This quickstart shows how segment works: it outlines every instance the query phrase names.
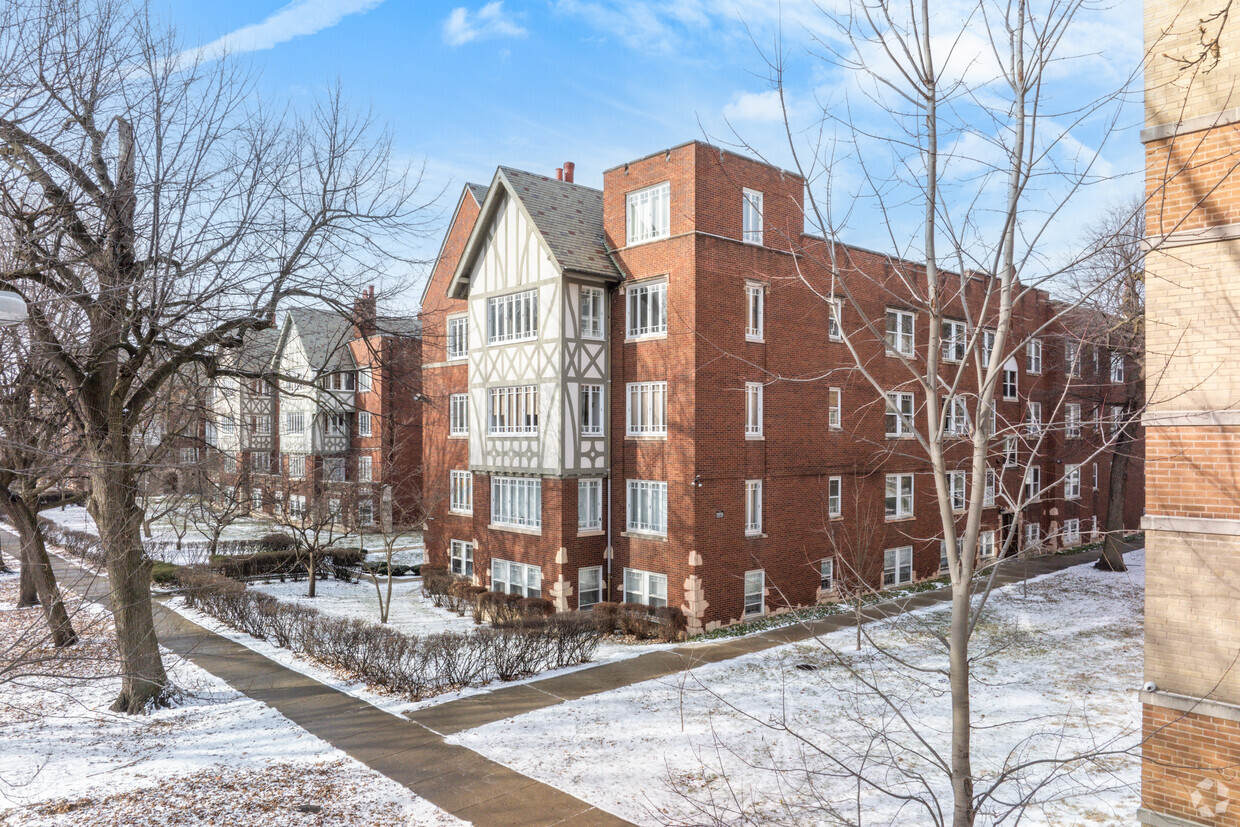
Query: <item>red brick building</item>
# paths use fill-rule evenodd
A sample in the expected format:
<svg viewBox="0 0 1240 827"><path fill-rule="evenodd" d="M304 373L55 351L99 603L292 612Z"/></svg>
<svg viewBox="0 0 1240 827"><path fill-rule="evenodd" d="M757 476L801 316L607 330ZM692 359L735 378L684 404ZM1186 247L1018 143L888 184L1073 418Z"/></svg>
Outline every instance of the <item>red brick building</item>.
<svg viewBox="0 0 1240 827"><path fill-rule="evenodd" d="M804 233L803 181L792 173L698 142L690 142L607 170L602 191L575 185L570 164L555 179L501 167L489 187L466 186L424 296L424 391L431 401L423 432L427 492L437 491L426 533L427 557L493 588L549 597L563 610L607 600L681 606L693 630L834 598L839 573L852 568L876 586L901 584L940 573L942 530L926 453L889 405L902 406L921 425L917 389L893 348L923 360L929 332L911 297L926 280L920 266L854 247L832 245ZM1111 387L1110 360L1053 321L1062 309L1042 290L1026 290L1015 309L1010 392L995 407L996 444L984 528L1010 527L1017 544L1049 546L1087 542L1103 512L1108 466L1105 431ZM993 324L994 311L983 313L986 277L956 278L960 356L967 361L966 333ZM1030 465L1040 474L1036 503L1012 507ZM964 438L948 448L949 465L967 466L971 443ZM1071 346L1082 369L1066 396L1065 357ZM1129 526L1141 518L1139 484L1128 506ZM956 396L976 394L976 379L964 371ZM892 395L890 403L863 377L859 364ZM969 434L972 408L951 426ZM1003 539L991 533L983 538L997 552ZM1003 462L1007 436L1015 460ZM1069 403L1076 425L1064 428Z"/></svg>

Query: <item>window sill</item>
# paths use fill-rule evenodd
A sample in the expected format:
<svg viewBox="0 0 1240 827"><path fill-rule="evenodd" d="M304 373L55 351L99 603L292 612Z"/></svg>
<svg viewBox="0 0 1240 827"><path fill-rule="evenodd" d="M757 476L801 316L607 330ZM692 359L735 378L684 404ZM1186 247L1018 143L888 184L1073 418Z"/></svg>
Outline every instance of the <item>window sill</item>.
<svg viewBox="0 0 1240 827"><path fill-rule="evenodd" d="M464 440L468 438L468 434L449 434L448 439Z"/></svg>
<svg viewBox="0 0 1240 827"><path fill-rule="evenodd" d="M488 524L487 527L490 530L501 531L510 533L534 536L541 536L541 528L531 528L494 524Z"/></svg>
<svg viewBox="0 0 1240 827"><path fill-rule="evenodd" d="M1042 371L1027 370L1025 374L1032 376L1042 376Z"/></svg>
<svg viewBox="0 0 1240 827"><path fill-rule="evenodd" d="M766 437L762 434L749 434L747 433L744 438L748 441L764 441Z"/></svg>
<svg viewBox="0 0 1240 827"><path fill-rule="evenodd" d="M448 514L454 516L459 516L472 517L474 512L470 511L461 511L449 509Z"/></svg>
<svg viewBox="0 0 1240 827"><path fill-rule="evenodd" d="M624 249L628 249L641 246L652 243L665 240L671 238L671 233L669 232L666 234L660 235L656 237L638 240L626 240L626 244Z"/></svg>
<svg viewBox="0 0 1240 827"><path fill-rule="evenodd" d="M605 536L605 531L601 528L596 529L579 529L577 533L577 537L588 537Z"/></svg>
<svg viewBox="0 0 1240 827"><path fill-rule="evenodd" d="M915 515L909 515L901 516L885 517L885 522L890 523L907 522L915 520Z"/></svg>
<svg viewBox="0 0 1240 827"><path fill-rule="evenodd" d="M767 533L759 532L746 532L745 537L747 540L752 539L764 539L768 537Z"/></svg>
<svg viewBox="0 0 1240 827"><path fill-rule="evenodd" d="M668 539L666 535L655 534L639 532L624 531L619 535L624 538L667 543Z"/></svg>
<svg viewBox="0 0 1240 827"><path fill-rule="evenodd" d="M762 337L756 337L746 333L745 341L749 343L755 343L764 344L765 342Z"/></svg>
<svg viewBox="0 0 1240 827"><path fill-rule="evenodd" d="M667 433L662 434L643 434L639 435L631 434L626 434L625 439L629 441L651 441L667 441Z"/></svg>
<svg viewBox="0 0 1240 827"><path fill-rule="evenodd" d="M605 435L603 431L593 432L584 432L584 431L580 433L581 438L597 439L602 439Z"/></svg>
<svg viewBox="0 0 1240 827"><path fill-rule="evenodd" d="M885 437L892 440L908 440L915 439L915 434L886 434Z"/></svg>
<svg viewBox="0 0 1240 827"><path fill-rule="evenodd" d="M627 343L635 343L656 340L664 340L668 337L666 331L658 333L650 334L645 334L637 336L626 336L624 341Z"/></svg>

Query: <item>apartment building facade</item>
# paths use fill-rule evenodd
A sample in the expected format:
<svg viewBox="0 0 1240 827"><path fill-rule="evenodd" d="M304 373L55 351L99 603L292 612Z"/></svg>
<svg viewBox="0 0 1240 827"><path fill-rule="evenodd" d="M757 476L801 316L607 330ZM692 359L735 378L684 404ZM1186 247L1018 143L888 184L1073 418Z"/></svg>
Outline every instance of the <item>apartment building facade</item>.
<svg viewBox="0 0 1240 827"><path fill-rule="evenodd" d="M350 314L311 308L289 309L280 325L255 333L234 354L213 388L208 442L214 450L212 468L219 481L235 491L250 513L299 518L317 507L342 526L366 529L377 525L382 515L384 488L390 488L395 526L421 523L421 468L420 341L416 321L377 317L373 288L368 288Z"/></svg>
<svg viewBox="0 0 1240 827"><path fill-rule="evenodd" d="M1240 33L1240 23L1225 2L1153 0L1145 4L1145 144L1147 168L1146 328L1150 397L1145 419L1148 437L1146 544L1145 685L1143 704L1142 824L1181 827L1240 824L1240 669L1240 614L1236 613L1235 585L1240 579L1240 296L1240 183L1234 160L1240 140L1240 116L1235 92L1240 60L1229 48Z"/></svg>
<svg viewBox="0 0 1240 827"><path fill-rule="evenodd" d="M916 265L804 235L803 181L789 172L694 141L607 171L602 191L577 185L567 164L562 180L500 167L489 187L466 186L424 298L424 386L431 403L423 428L426 480L442 492L426 532L427 557L494 589L550 598L562 610L588 607L599 600L680 606L694 631L835 598L844 567L877 586L899 585L940 573L942 533L928 464L893 409L920 418L918 394L896 352L923 359L929 336L909 292L925 274ZM1010 379L994 414L998 431L1012 438L987 479L986 547L1000 554L1002 527L1030 546L1083 542L1098 531L1109 458L1091 447L1105 431L1109 374L1092 372L1092 353L1073 340L1080 397L1065 394L1069 332L1054 322L1058 307L1044 291L1028 290L1016 309L1018 336L1041 330L1036 347L1011 356ZM1027 508L1003 510L1004 497L1029 484L1040 494ZM970 278L957 302L979 309L986 279ZM949 449L952 464L969 462L965 439ZM881 396L856 368L858 361L889 390ZM1072 404L1079 428L1054 427ZM1075 482L1067 492L1057 480L1075 463ZM853 301L832 302L843 293L832 272L849 285ZM970 427L962 411L952 424L963 437ZM968 476L953 474L953 485L963 498ZM967 336L963 320L957 333L961 359ZM1140 519L1139 497L1134 497L1130 519Z"/></svg>

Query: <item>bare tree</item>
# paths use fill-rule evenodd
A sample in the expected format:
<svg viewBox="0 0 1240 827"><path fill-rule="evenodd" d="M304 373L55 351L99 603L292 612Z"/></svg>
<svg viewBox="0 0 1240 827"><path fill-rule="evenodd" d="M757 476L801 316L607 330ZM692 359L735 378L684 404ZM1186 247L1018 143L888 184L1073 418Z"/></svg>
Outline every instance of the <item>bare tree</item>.
<svg viewBox="0 0 1240 827"><path fill-rule="evenodd" d="M90 482L90 509L105 549L123 679L115 710L135 713L164 701L168 688L150 608L149 564L143 552L134 437L173 378L195 368L211 375L221 352L239 344L242 334L269 326L277 306L311 296L341 305L357 292L360 272L386 269L397 246L421 229L415 179L393 162L388 136L376 133L372 117L347 111L338 88L303 112L272 113L263 107L250 76L227 56L184 51L174 34L155 23L147 7L117 0L48 0L32 3L5 2L0 20L0 220L15 243L14 265L0 272L0 282L28 300L32 335L48 352L80 438Z"/></svg>
<svg viewBox="0 0 1240 827"><path fill-rule="evenodd" d="M274 522L292 536L298 562L305 566L308 576L308 597L315 598L320 563L344 542L355 537L354 531L346 525L346 515L350 513L354 500L352 487L347 484L325 485L317 483L309 487L301 487L285 481L284 493L274 509Z"/></svg>
<svg viewBox="0 0 1240 827"><path fill-rule="evenodd" d="M883 560L873 552L882 535L882 516L873 502L864 498L859 487L854 486L852 492L853 518L847 521L834 519L828 503L824 529L833 552L832 564L833 590L839 601L851 606L856 627L856 649L860 652L862 641L863 609L867 602L879 594L883 576Z"/></svg>

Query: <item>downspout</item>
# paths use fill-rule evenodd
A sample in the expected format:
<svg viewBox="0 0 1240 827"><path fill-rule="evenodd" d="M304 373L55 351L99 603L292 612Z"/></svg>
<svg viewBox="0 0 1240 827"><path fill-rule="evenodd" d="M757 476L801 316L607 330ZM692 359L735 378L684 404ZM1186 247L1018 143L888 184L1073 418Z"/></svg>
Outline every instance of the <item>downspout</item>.
<svg viewBox="0 0 1240 827"><path fill-rule="evenodd" d="M613 555L612 544L612 482L611 469L609 468L607 480L607 514L606 557L607 583L607 600L611 603L612 589L611 585L612 575L612 559Z"/></svg>

